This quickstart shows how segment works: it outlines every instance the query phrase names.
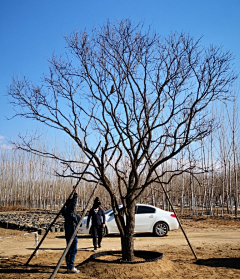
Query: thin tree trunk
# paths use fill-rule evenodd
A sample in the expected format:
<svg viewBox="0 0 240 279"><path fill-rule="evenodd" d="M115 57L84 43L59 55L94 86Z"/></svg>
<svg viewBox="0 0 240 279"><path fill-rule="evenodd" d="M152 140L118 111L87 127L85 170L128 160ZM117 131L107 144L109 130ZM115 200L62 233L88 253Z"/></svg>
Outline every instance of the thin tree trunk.
<svg viewBox="0 0 240 279"><path fill-rule="evenodd" d="M182 182L181 197L181 216L183 214L184 210L184 175L182 172Z"/></svg>
<svg viewBox="0 0 240 279"><path fill-rule="evenodd" d="M238 216L238 193L237 176L236 159L236 153L235 136L235 131L236 127L235 123L236 115L236 100L234 95L233 113L233 118L232 133L233 141L232 139L233 147L233 153L234 167L233 165L234 171L234 196L235 214L236 219Z"/></svg>

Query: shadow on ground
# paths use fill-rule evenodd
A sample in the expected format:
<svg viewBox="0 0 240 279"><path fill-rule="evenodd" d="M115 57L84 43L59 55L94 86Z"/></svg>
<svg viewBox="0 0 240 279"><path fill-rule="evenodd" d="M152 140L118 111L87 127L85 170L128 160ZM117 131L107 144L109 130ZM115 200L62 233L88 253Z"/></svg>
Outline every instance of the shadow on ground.
<svg viewBox="0 0 240 279"><path fill-rule="evenodd" d="M151 233L138 233L133 235L135 236L133 237L143 237L147 238L148 237L156 238L158 237ZM120 238L120 235L118 234L108 234L103 237L105 238ZM82 239L87 238L92 238L92 236L90 235L82 234L78 234L77 236L79 239L84 238ZM66 238L63 236L56 236L56 238ZM164 235L166 236L162 236L164 237L168 237L168 235Z"/></svg>
<svg viewBox="0 0 240 279"><path fill-rule="evenodd" d="M201 265L203 265L211 267L222 267L229 268L240 269L240 258L209 258L211 259L198 260L197 259L196 264Z"/></svg>

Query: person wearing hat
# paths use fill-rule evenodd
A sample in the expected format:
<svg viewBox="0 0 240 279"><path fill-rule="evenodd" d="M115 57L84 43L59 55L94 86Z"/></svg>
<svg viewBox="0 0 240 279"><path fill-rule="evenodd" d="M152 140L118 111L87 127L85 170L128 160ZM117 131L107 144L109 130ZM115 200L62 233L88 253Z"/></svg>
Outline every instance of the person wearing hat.
<svg viewBox="0 0 240 279"><path fill-rule="evenodd" d="M98 248L101 248L102 234L102 228L105 228L105 217L104 210L100 207L101 203L98 197L96 197L93 204L93 207L90 209L87 221L87 230L89 227L89 223L91 218L92 220L92 231L93 241L94 251L98 250L97 249L97 237L98 239Z"/></svg>
<svg viewBox="0 0 240 279"><path fill-rule="evenodd" d="M75 187L73 187L74 191L73 197L67 201L64 208L63 209L62 214L65 220L64 224L65 232L65 236L67 244L67 246L80 220L80 216L78 215L74 212L77 201L77 195ZM78 241L77 236L75 236L71 245L68 252L67 252L66 256L67 272L70 273L79 273L79 270L74 267L74 263L75 257L77 253L77 245Z"/></svg>

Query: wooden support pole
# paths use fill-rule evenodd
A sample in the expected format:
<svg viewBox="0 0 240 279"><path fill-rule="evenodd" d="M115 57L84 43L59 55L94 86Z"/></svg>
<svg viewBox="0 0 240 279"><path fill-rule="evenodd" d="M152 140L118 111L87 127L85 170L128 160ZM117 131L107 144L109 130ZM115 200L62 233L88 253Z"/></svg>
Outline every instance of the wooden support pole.
<svg viewBox="0 0 240 279"><path fill-rule="evenodd" d="M87 212L88 207L91 201L98 186L100 182L100 180L99 180L94 189L91 195L83 213L77 226L70 240L61 257L55 269L50 277L50 279L53 279L57 273L71 245L75 237L76 236L83 219L85 216Z"/></svg>
<svg viewBox="0 0 240 279"><path fill-rule="evenodd" d="M67 202L72 196L74 192L74 190L72 190L72 191L68 198L64 204L61 209L52 222L49 226L44 235L41 239L41 240L38 245L35 249L32 254L28 260L25 265L28 265L31 260L36 253L37 251L40 247L47 235L51 228L58 218L62 212L62 211L65 206ZM94 154L90 159L80 178L78 180L75 186L75 190L76 189L81 180L90 164L92 161L100 145L101 141L100 141L94 153L92 154Z"/></svg>
<svg viewBox="0 0 240 279"><path fill-rule="evenodd" d="M193 249L192 245L190 243L186 234L178 217L172 204L167 192L166 192L165 188L162 183L156 171L156 168L154 171L164 192L170 205L171 205L172 210L174 213L176 217L180 227L190 248L196 260L197 260L197 258L196 254ZM150 158L147 158L147 161L150 167L152 167L152 162Z"/></svg>

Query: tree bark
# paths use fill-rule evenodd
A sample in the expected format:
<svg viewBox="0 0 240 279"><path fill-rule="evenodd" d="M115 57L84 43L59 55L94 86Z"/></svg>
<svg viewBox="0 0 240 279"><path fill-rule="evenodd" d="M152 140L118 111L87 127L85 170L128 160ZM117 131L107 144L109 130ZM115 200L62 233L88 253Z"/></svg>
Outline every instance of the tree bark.
<svg viewBox="0 0 240 279"><path fill-rule="evenodd" d="M121 236L122 256L123 261L132 262L134 261L134 237L135 217L135 205L131 205L128 209L128 214L126 215L126 219L125 234Z"/></svg>

